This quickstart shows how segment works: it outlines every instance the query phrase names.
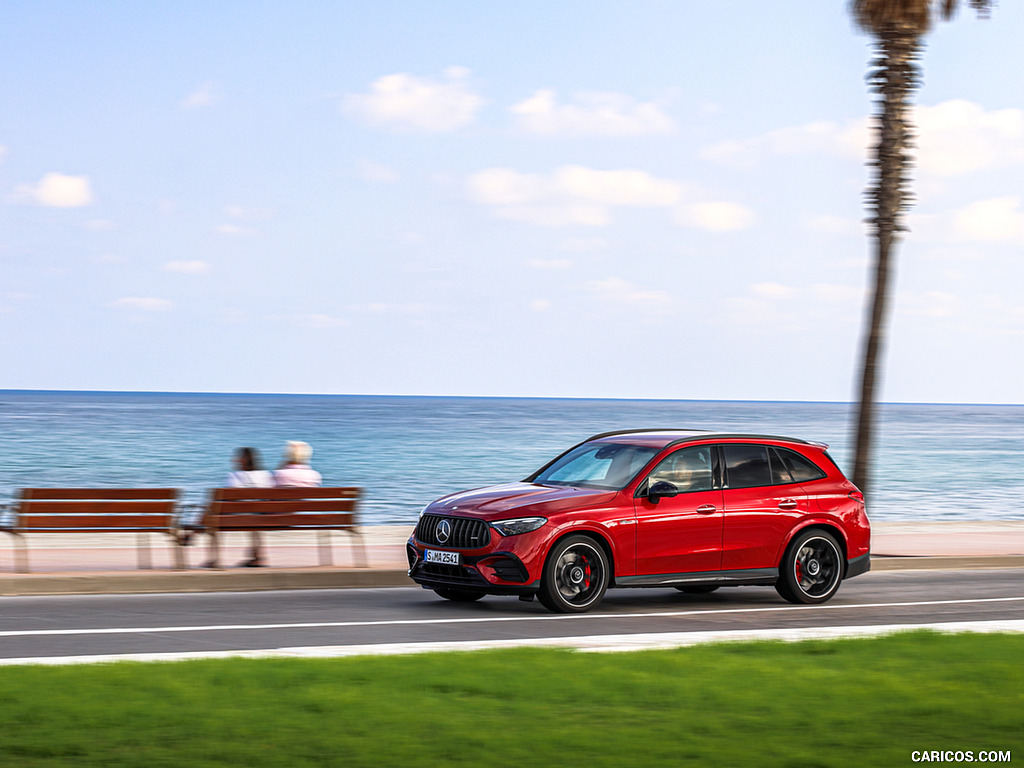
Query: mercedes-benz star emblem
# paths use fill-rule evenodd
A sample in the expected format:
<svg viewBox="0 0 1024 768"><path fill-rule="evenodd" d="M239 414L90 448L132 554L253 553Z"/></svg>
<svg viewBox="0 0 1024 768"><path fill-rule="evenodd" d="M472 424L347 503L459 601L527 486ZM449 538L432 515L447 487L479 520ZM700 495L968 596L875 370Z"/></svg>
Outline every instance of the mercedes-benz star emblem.
<svg viewBox="0 0 1024 768"><path fill-rule="evenodd" d="M447 543L451 535L451 523L446 519L442 519L437 524L435 528L435 534L437 541L441 544Z"/></svg>

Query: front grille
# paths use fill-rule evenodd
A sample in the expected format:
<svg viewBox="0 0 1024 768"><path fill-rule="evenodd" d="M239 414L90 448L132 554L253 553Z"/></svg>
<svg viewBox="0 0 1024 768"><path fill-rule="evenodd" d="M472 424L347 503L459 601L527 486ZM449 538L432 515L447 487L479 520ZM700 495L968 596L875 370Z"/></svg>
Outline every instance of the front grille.
<svg viewBox="0 0 1024 768"><path fill-rule="evenodd" d="M451 549L477 549L486 545L490 540L488 524L477 519L426 514L420 518L416 531L416 538L424 544L443 547ZM438 539L437 532L438 524L443 520L450 524L450 535L447 540L443 542Z"/></svg>

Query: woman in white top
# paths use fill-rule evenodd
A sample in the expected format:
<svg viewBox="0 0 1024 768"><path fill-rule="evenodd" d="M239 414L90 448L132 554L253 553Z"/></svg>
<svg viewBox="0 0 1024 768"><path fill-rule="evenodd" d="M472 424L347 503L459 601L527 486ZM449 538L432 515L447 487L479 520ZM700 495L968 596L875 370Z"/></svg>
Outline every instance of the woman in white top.
<svg viewBox="0 0 1024 768"><path fill-rule="evenodd" d="M237 450L234 457L235 470L229 473L228 480L228 487L250 488L273 487L275 483L273 473L260 468L259 454L256 449L245 447ZM248 567L261 567L265 564L263 556L261 539L259 531L251 531L251 550L249 558L241 562L239 566Z"/></svg>

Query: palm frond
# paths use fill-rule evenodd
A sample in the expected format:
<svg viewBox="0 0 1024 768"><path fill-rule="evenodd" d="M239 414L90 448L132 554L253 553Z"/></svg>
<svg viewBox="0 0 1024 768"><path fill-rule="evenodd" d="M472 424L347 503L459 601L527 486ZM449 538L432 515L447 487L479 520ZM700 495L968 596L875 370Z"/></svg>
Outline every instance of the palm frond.
<svg viewBox="0 0 1024 768"><path fill-rule="evenodd" d="M864 31L875 34L886 28L900 27L912 34L922 35L929 31L936 14L947 20L953 17L961 4L961 0L850 0L850 12L856 22ZM986 17L995 5L995 0L965 0L979 16Z"/></svg>

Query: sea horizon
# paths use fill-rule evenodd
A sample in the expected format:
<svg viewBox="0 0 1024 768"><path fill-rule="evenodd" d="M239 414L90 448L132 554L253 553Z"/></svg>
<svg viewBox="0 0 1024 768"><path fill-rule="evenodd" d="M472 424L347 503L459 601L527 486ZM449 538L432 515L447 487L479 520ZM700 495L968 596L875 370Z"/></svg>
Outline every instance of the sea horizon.
<svg viewBox="0 0 1024 768"><path fill-rule="evenodd" d="M648 397L572 395L478 395L454 394L363 393L209 391L193 390L151 390L12 388L0 388L0 394L40 394L115 395L119 396L148 395L250 397L292 397L303 398L328 397L351 398L476 399L505 400L576 401L593 401L711 403L815 404L845 406L858 404L856 400L800 399L793 400L748 398ZM995 402L916 401L882 400L875 404L882 406L890 405L897 406L1002 407L1024 407L1024 403Z"/></svg>

